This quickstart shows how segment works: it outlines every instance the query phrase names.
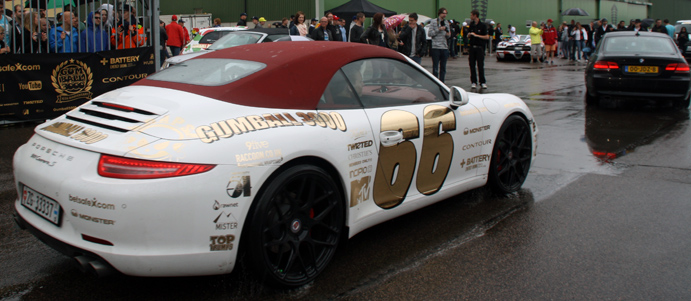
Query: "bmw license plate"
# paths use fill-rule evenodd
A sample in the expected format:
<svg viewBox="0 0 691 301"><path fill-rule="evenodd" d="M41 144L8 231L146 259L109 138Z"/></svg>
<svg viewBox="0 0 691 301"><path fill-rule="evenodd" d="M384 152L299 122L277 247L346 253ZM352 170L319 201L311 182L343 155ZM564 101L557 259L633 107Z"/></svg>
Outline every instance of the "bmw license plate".
<svg viewBox="0 0 691 301"><path fill-rule="evenodd" d="M59 225L61 213L61 208L58 202L26 186L23 186L21 201L21 205L56 225Z"/></svg>
<svg viewBox="0 0 691 301"><path fill-rule="evenodd" d="M626 66L626 72L633 73L657 73L658 71L658 66Z"/></svg>

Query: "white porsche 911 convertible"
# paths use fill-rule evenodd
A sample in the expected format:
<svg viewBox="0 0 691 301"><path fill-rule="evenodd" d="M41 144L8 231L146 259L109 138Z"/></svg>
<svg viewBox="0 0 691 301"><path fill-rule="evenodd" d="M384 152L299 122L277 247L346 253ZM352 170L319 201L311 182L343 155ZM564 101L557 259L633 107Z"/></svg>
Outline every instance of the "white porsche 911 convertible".
<svg viewBox="0 0 691 301"><path fill-rule="evenodd" d="M76 259L83 269L102 274L112 271L138 276L186 276L230 273L242 257L251 272L270 284L286 287L301 286L313 280L330 262L342 238L349 238L367 228L466 191L487 185L501 193L511 193L521 188L536 154L537 127L530 111L522 100L510 94L473 94L456 87L449 88L404 55L382 47L352 43L314 42L290 42L245 45L211 52L160 71L128 87L106 93L61 116L38 126L33 137L16 151L14 163L18 199L15 204L17 223L57 250Z"/></svg>

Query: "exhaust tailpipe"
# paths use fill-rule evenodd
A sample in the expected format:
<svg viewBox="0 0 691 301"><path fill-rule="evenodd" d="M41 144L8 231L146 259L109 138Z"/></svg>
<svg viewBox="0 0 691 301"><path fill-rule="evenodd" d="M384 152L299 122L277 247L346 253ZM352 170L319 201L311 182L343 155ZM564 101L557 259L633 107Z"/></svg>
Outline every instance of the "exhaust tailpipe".
<svg viewBox="0 0 691 301"><path fill-rule="evenodd" d="M81 255L74 258L80 271L84 273L88 273L100 278L106 277L113 274L113 269L108 265L98 260L92 259L86 256Z"/></svg>

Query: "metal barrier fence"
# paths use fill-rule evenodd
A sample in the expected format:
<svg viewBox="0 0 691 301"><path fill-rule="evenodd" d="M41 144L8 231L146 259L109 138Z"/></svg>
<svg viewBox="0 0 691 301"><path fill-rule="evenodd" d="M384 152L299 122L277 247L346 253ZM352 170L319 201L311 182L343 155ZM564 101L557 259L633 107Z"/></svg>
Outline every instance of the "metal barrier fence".
<svg viewBox="0 0 691 301"><path fill-rule="evenodd" d="M24 2L24 10L14 11L14 7L8 9L13 12L12 17L6 16L5 42L12 54L45 53L66 53L89 52L155 46L156 66L160 65L159 50L159 0L68 0L64 1L30 0ZM57 6L57 2L64 3L71 3L64 6ZM50 12L52 17L46 16Z"/></svg>

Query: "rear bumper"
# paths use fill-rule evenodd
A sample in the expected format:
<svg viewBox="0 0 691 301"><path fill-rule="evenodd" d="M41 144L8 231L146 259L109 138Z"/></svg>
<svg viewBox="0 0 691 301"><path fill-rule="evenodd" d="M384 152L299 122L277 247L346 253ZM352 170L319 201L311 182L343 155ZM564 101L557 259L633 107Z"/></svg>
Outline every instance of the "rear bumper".
<svg viewBox="0 0 691 301"><path fill-rule="evenodd" d="M615 77L608 73L595 73L591 76L586 78L586 83L589 93L593 96L619 96L649 98L686 99L689 95L691 88L691 78L687 76L675 76L668 78L656 78L646 77L642 78L620 77Z"/></svg>

